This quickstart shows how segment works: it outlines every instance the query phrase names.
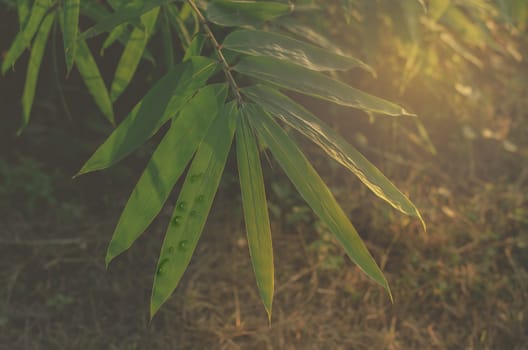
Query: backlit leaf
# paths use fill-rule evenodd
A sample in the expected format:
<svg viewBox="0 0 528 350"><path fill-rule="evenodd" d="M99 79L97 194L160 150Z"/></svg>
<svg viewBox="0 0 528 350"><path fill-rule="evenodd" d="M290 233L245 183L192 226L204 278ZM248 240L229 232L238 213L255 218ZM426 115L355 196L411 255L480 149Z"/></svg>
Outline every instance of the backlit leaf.
<svg viewBox="0 0 528 350"><path fill-rule="evenodd" d="M293 11L293 4L269 1L235 0L218 0L207 3L206 17L213 23L225 26L255 26L267 21L289 14Z"/></svg>
<svg viewBox="0 0 528 350"><path fill-rule="evenodd" d="M300 194L325 224L344 248L350 258L370 277L386 289L392 299L389 286L383 274L370 254L362 240L344 212L339 205L326 185L297 146L271 117L255 105L248 105L248 114L251 123L255 128L258 135L269 148L276 159Z"/></svg>
<svg viewBox="0 0 528 350"><path fill-rule="evenodd" d="M167 198L196 150L223 103L226 96L227 88L225 84L217 84L204 87L183 107L180 117L173 121L169 130L156 149L134 189L122 213L107 251L106 264L110 263L112 259L129 248L133 243L144 231L160 211Z"/></svg>
<svg viewBox="0 0 528 350"><path fill-rule="evenodd" d="M393 116L406 115L412 115L400 106L391 102L385 100L349 86L339 81L333 79L321 73L312 71L298 65L273 58L267 57L248 56L243 58L233 69L238 72L273 84L284 88L327 100L340 105L352 107L367 111Z"/></svg>
<svg viewBox="0 0 528 350"><path fill-rule="evenodd" d="M358 177L363 183L379 197L403 213L420 218L425 229L425 224L422 219L419 212L412 202L402 193L371 163L357 150L331 128L310 112L278 91L269 87L259 85L241 89L242 93L258 104L271 115L279 119L292 127L315 143L329 156L345 167Z"/></svg>
<svg viewBox="0 0 528 350"><path fill-rule="evenodd" d="M255 137L249 125L246 113L252 113L251 109L247 109L243 105L238 122L236 136L238 168L247 237L250 254L259 292L270 320L271 320L272 303L274 290L274 273L272 240L266 196L258 148Z"/></svg>
<svg viewBox="0 0 528 350"><path fill-rule="evenodd" d="M268 56L298 64L306 68L317 71L338 70L347 70L354 67L359 67L368 71L373 72L372 68L361 61L355 58L336 54L324 49L279 34L255 30L239 30L231 33L224 39L223 48L248 55L259 56Z"/></svg>
<svg viewBox="0 0 528 350"><path fill-rule="evenodd" d="M212 110L222 110L207 132L197 151L189 170L177 201L161 250L153 285L150 309L152 317L169 297L176 287L189 263L203 229L219 184L231 145L235 128L236 108L234 103L230 103L223 108L214 101L207 101Z"/></svg>
<svg viewBox="0 0 528 350"><path fill-rule="evenodd" d="M187 61L177 65L172 69L152 87L142 100L96 151L84 165L77 175L106 168L114 164L134 150L152 136L167 120L175 115L195 92L199 88L204 85L216 68L216 62L203 57L193 57Z"/></svg>

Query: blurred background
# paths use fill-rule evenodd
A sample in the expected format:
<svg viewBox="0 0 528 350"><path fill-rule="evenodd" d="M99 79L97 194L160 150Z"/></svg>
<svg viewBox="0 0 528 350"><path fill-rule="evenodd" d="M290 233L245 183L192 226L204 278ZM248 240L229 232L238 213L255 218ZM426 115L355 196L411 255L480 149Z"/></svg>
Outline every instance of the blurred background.
<svg viewBox="0 0 528 350"><path fill-rule="evenodd" d="M293 34L331 50L360 57L376 69L376 77L357 70L339 74L338 78L373 94L397 102L420 118L386 118L292 95L351 142L417 205L429 228L425 233L417 220L401 215L371 193L352 175L300 138L300 143L349 216L387 276L395 298L393 305L382 289L367 279L349 259L271 159L264 164L275 251L276 291L271 328L258 296L246 242L235 159L231 156L201 241L179 287L152 322L147 321L150 289L163 234L172 209L170 203L139 241L106 270L104 264L105 250L123 206L160 136L111 169L75 179L71 178L112 129L95 106L75 69L66 80L53 38L45 53L30 124L21 136L15 136L21 117L21 101L27 55L0 82L0 349L528 349L528 0L435 0L423 1L363 0L321 1L308 0L295 3L318 8L294 13L296 24L287 26ZM116 116L122 118L163 72L160 64L143 61L131 85L115 106ZM19 27L13 0L0 0L0 52L5 53ZM111 46L98 61L104 77L111 78L122 48ZM149 47L154 54L161 51L162 39L154 37ZM89 41L96 53L102 39Z"/></svg>

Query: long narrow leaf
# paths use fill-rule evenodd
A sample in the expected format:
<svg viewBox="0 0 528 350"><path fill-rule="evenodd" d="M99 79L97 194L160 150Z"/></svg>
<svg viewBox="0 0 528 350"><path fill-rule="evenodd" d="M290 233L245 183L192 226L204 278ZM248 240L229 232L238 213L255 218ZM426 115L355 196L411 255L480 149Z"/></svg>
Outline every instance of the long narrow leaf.
<svg viewBox="0 0 528 350"><path fill-rule="evenodd" d="M153 285L150 309L152 318L163 303L167 300L178 284L191 258L204 226L220 181L231 145L235 128L235 118L237 114L235 104L231 103L223 108L219 105L213 105L213 101L209 101L213 109L223 109L211 126L198 149L180 193L161 250Z"/></svg>
<svg viewBox="0 0 528 350"><path fill-rule="evenodd" d="M105 117L109 120L112 125L115 125L115 120L112 103L107 88L96 63L89 48L84 40L81 39L76 43L77 47L75 57L76 66L88 90L93 97L95 102Z"/></svg>
<svg viewBox="0 0 528 350"><path fill-rule="evenodd" d="M55 13L53 12L45 17L35 37L32 47L27 70L26 77L22 99L23 118L21 127L18 131L19 135L27 125L29 120L34 98L41 64L46 45L55 17Z"/></svg>
<svg viewBox="0 0 528 350"><path fill-rule="evenodd" d="M181 112L181 116L174 121L169 130L152 156L146 168L134 189L122 213L108 248L106 259L106 265L110 263L112 259L130 247L133 243L144 231L160 211L176 182L185 169L185 168L218 112L218 106L222 105L226 96L227 88L224 84L208 85L200 90L185 106Z"/></svg>
<svg viewBox="0 0 528 350"><path fill-rule="evenodd" d="M315 46L280 34L255 30L239 30L231 33L224 39L223 48L248 55L259 56L268 56L298 64L306 68L317 71L340 70L347 70L354 67L359 67L372 73L374 72L372 68L360 60L355 58L336 54Z"/></svg>
<svg viewBox="0 0 528 350"><path fill-rule="evenodd" d="M327 226L344 248L350 258L370 277L386 289L392 299L389 286L382 272L368 251L364 243L326 185L297 146L271 117L255 105L248 105L248 113L251 123L255 128L259 136L270 149L273 155L304 199Z"/></svg>
<svg viewBox="0 0 528 350"><path fill-rule="evenodd" d="M33 38L39 29L44 18L51 8L53 4L53 0L36 0L33 5L27 23L22 31L19 32L16 36L2 63L2 74L5 74L6 71L11 68L26 48L28 48Z"/></svg>
<svg viewBox="0 0 528 350"><path fill-rule="evenodd" d="M278 91L269 87L259 85L241 89L244 94L258 104L271 115L278 118L292 127L316 144L331 157L353 173L375 194L403 213L414 216L419 218L425 229L425 224L418 210L410 200L402 193L371 163L357 150L332 129L311 113L301 106Z"/></svg>
<svg viewBox="0 0 528 350"><path fill-rule="evenodd" d="M131 2L126 6L107 16L80 35L83 39L87 39L102 33L110 31L121 24L132 21L153 9L165 4L176 1L174 0L151 0L147 1L143 1L139 2L135 1Z"/></svg>
<svg viewBox="0 0 528 350"><path fill-rule="evenodd" d="M154 29L157 19L159 11L159 7L158 7L140 17L145 29L138 28L134 28L119 61L111 87L110 92L112 101L115 101L123 92L130 82L136 70L148 42Z"/></svg>
<svg viewBox="0 0 528 350"><path fill-rule="evenodd" d="M274 290L274 271L272 242L268 210L260 159L255 136L252 131L247 120L247 112L252 113L243 106L237 127L236 136L238 170L239 174L246 230L251 258L260 295L268 315L269 320L271 320L272 305Z"/></svg>
<svg viewBox="0 0 528 350"><path fill-rule="evenodd" d="M78 28L80 8L80 0L70 0L68 1L64 1L63 8L64 17L63 36L67 73L69 73L73 65L74 60L76 56L75 54L76 48L76 43L78 32Z"/></svg>
<svg viewBox="0 0 528 350"><path fill-rule="evenodd" d="M193 57L185 62L177 65L154 85L126 118L96 151L84 165L77 175L107 168L123 158L147 140L170 118L176 114L197 89L204 85L216 68L216 63L204 57Z"/></svg>
<svg viewBox="0 0 528 350"><path fill-rule="evenodd" d="M312 71L298 65L273 58L265 57L248 56L243 58L233 69L246 75L269 82L275 85L291 90L330 101L340 105L356 108L363 110L393 116L406 115L408 116L413 115L398 105L349 86L339 81L332 79L321 73Z"/></svg>
<svg viewBox="0 0 528 350"><path fill-rule="evenodd" d="M216 0L208 3L206 10L206 16L213 23L225 26L255 26L267 21L289 14L293 11L293 4L270 1L234 0Z"/></svg>

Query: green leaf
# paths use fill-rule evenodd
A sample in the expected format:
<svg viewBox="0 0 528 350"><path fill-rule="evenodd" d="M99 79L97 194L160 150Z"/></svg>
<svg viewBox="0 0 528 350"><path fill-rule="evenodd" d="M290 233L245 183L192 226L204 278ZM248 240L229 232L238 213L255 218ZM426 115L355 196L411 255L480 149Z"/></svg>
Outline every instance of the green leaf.
<svg viewBox="0 0 528 350"><path fill-rule="evenodd" d="M414 116L398 105L349 86L339 81L332 79L321 73L312 71L306 68L297 65L273 58L267 57L248 56L243 58L233 69L238 72L270 83L291 90L330 101L337 104L357 108L363 110L387 115L396 116L403 115Z"/></svg>
<svg viewBox="0 0 528 350"><path fill-rule="evenodd" d="M5 74L9 68L11 68L26 48L28 48L33 38L39 29L44 18L53 5L53 0L36 0L33 5L27 23L22 31L17 34L9 50L8 51L2 64L2 74Z"/></svg>
<svg viewBox="0 0 528 350"><path fill-rule="evenodd" d="M419 218L425 228L425 224L418 210L410 200L402 193L371 163L357 150L331 128L324 123L318 118L301 106L278 91L269 87L259 85L241 89L242 93L259 105L272 116L276 117L307 137L324 151L329 156L353 173L375 194L403 213Z"/></svg>
<svg viewBox="0 0 528 350"><path fill-rule="evenodd" d="M31 5L31 1L29 0L18 0L17 3L17 11L19 20L20 30L23 30L24 26L25 26L26 22L30 15Z"/></svg>
<svg viewBox="0 0 528 350"><path fill-rule="evenodd" d="M347 70L354 67L359 67L372 73L374 72L372 68L358 59L332 53L326 50L283 35L263 31L253 30L239 30L231 33L224 39L223 46L226 49L245 54L255 56L268 56L298 64L306 68L316 71L341 70Z"/></svg>
<svg viewBox="0 0 528 350"><path fill-rule="evenodd" d="M21 126L17 133L20 134L27 125L28 124L32 107L41 64L46 45L52 25L53 25L55 17L55 13L51 11L44 19L36 35L32 46L28 64L26 77L22 99L23 115L22 125Z"/></svg>
<svg viewBox="0 0 528 350"><path fill-rule="evenodd" d="M191 42L191 36L183 20L182 20L180 12L177 7L173 4L168 4L166 7L168 15L169 20L171 24L174 28L178 34L183 48L185 50L187 50Z"/></svg>
<svg viewBox="0 0 528 350"><path fill-rule="evenodd" d="M81 34L81 38L86 39L93 37L102 33L111 31L114 28L124 23L133 21L139 17L153 9L165 4L176 1L174 0L150 0L148 1L133 1L111 14L100 20L98 23Z"/></svg>
<svg viewBox="0 0 528 350"><path fill-rule="evenodd" d="M113 132L84 165L77 175L106 168L114 164L134 150L148 139L170 118L176 114L195 92L199 88L204 85L216 68L216 63L212 60L202 57L193 57L187 61L177 65L155 84L120 125Z"/></svg>
<svg viewBox="0 0 528 350"><path fill-rule="evenodd" d="M154 29L159 11L159 7L158 7L140 17L145 29L134 28L127 43L119 61L111 87L110 94L112 101L115 101L123 92L130 82L136 70L148 42Z"/></svg>
<svg viewBox="0 0 528 350"><path fill-rule="evenodd" d="M88 90L93 97L95 102L105 117L109 120L112 125L115 125L115 118L112 103L107 89L98 67L94 59L90 50L85 41L81 39L76 42L77 47L75 57L76 66Z"/></svg>
<svg viewBox="0 0 528 350"><path fill-rule="evenodd" d="M165 67L168 71L174 64L174 54L173 39L170 22L168 16L168 12L165 6L162 9L162 19L160 23L161 32L161 36L163 41L163 50Z"/></svg>
<svg viewBox="0 0 528 350"><path fill-rule="evenodd" d="M303 198L326 225L344 248L350 258L370 277L386 289L392 299L389 286L382 272L368 251L364 243L326 185L297 146L271 117L256 105L250 104L247 108L247 113L250 117L250 122L256 130L259 137L267 145L278 162Z"/></svg>
<svg viewBox="0 0 528 350"><path fill-rule="evenodd" d="M271 233L267 203L259 153L255 137L248 123L246 114L253 111L243 106L241 110L241 115L238 121L236 136L238 168L248 243L253 266L260 295L268 315L269 320L271 320L272 304L274 289L274 275L273 254Z"/></svg>
<svg viewBox="0 0 528 350"><path fill-rule="evenodd" d="M177 181L209 128L226 96L227 88L226 84L216 84L204 87L185 105L181 112L181 116L172 122L171 127L158 146L133 191L122 213L108 248L107 255L105 261L108 266L112 259L129 248L133 243L145 230L159 212Z"/></svg>
<svg viewBox="0 0 528 350"><path fill-rule="evenodd" d="M200 55L204 45L206 38L204 35L197 34L193 39L185 52L185 54L183 58L183 62L191 57Z"/></svg>
<svg viewBox="0 0 528 350"><path fill-rule="evenodd" d="M70 72L74 62L76 47L76 43L78 32L78 27L80 8L80 0L67 0L69 1L64 1L63 6L64 23L63 30L63 39L64 45L67 74Z"/></svg>
<svg viewBox="0 0 528 350"><path fill-rule="evenodd" d="M282 3L278 2L268 1L234 0L216 0L208 3L206 10L206 17L212 22L224 26L255 26L279 17L290 14L293 10L293 4Z"/></svg>
<svg viewBox="0 0 528 350"><path fill-rule="evenodd" d="M221 110L219 115L213 123L199 147L185 180L174 210L161 250L153 285L150 309L152 318L163 303L167 300L178 284L191 258L202 231L208 215L222 175L233 138L237 113L235 103L230 103L224 107L208 102L213 109Z"/></svg>

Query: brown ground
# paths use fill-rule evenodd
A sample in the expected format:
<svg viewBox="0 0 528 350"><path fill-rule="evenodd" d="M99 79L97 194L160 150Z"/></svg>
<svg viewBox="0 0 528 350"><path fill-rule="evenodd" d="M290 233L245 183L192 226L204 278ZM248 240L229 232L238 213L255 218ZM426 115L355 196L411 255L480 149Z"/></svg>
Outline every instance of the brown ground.
<svg viewBox="0 0 528 350"><path fill-rule="evenodd" d="M435 172L433 162L422 167L404 166L408 174L398 184L421 208L429 228L427 234L422 231L417 221L401 216L366 192L351 176L331 178L338 197L385 271L396 300L392 305L383 290L363 276L329 237L324 228L310 215L294 216L305 209L296 199L281 206L273 192L270 198L283 214L272 217L276 268L276 294L271 327L258 297L243 230L238 194L227 184L219 193L211 216L191 264L176 292L150 324L148 320L148 304L153 272L167 216L163 214L131 250L113 262L108 271L104 267L104 253L122 203L115 203L113 212L103 212L80 206L74 219L65 220L63 214L48 210L28 220L23 210L7 209L1 217L0 264L0 349L332 349L528 349L528 188L526 167L509 178L497 176L495 182L467 178L444 183L442 174ZM273 180L281 186L286 186L284 180ZM519 154L514 160L527 160Z"/></svg>

